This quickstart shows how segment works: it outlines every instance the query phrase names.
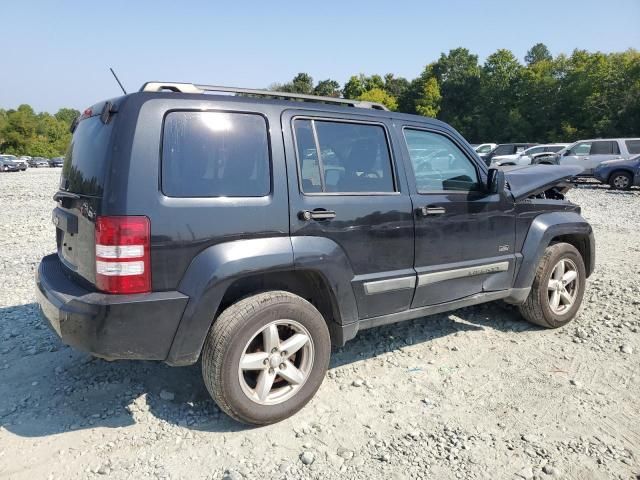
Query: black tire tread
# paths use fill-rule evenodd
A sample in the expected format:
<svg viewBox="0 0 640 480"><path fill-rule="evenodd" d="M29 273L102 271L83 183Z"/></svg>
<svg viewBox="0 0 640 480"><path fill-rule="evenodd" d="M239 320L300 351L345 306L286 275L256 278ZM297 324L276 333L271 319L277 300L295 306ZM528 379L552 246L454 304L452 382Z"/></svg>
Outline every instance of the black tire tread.
<svg viewBox="0 0 640 480"><path fill-rule="evenodd" d="M534 324L550 329L562 326L552 324L546 319L543 311L541 302L539 300L541 288L547 289L546 285L541 285L544 274L552 258L560 251L568 248L573 251L580 258L580 254L574 246L567 243L554 243L546 248L544 253L537 267L531 290L525 302L519 306L519 310L522 316L528 321Z"/></svg>
<svg viewBox="0 0 640 480"><path fill-rule="evenodd" d="M222 371L225 366L223 360L225 351L233 336L237 331L240 325L247 321L249 317L265 306L280 303L295 303L316 310L310 303L298 296L286 291L268 291L245 298L230 306L221 313L215 321L206 338L202 353L202 374L207 389L218 406L228 415L236 420L244 423L261 424L265 425L271 422L256 422L255 418L249 421L238 413L227 400L228 396L224 390L224 383L222 379Z"/></svg>

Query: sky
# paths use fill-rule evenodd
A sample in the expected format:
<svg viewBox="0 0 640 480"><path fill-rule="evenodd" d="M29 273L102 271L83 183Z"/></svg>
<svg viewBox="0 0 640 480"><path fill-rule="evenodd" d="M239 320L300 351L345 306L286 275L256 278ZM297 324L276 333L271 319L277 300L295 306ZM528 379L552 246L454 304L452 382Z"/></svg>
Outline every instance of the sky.
<svg viewBox="0 0 640 480"><path fill-rule="evenodd" d="M53 112L62 107L82 109L98 101L120 95L120 91L108 68L113 67L128 91L138 90L145 81L159 80L263 88L275 82L285 83L299 72L309 72L316 81L331 77L343 84L352 74L392 73L412 79L443 52L462 46L479 56L481 62L498 48L508 48L522 61L529 47L543 41L554 55L572 52L574 48L607 52L640 49L640 0L549 0L337 1L329 0L309 2L248 1L223 2L194 0L183 1L145 0L74 1L0 0L0 108L14 108L23 103L31 104L35 110Z"/></svg>

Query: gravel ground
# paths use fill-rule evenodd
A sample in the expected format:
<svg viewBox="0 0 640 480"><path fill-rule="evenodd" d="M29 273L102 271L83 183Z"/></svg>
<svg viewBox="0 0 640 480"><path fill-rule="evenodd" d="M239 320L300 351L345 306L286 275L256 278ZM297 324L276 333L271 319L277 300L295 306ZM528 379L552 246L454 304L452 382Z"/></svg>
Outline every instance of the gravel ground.
<svg viewBox="0 0 640 480"><path fill-rule="evenodd" d="M595 228L598 245L596 272L588 282L584 306L577 320L559 331L542 330L521 321L515 309L500 302L365 331L345 347L334 352L330 371L315 399L297 416L272 426L250 429L227 418L208 397L197 366L178 369L151 362L104 362L64 346L44 325L34 303L33 275L40 258L55 249L54 230L49 218L60 169L46 169L0 175L0 269L0 478L165 478L242 479L497 478L536 479L640 478L640 215L640 191L613 192L602 186L584 185L569 194Z"/></svg>

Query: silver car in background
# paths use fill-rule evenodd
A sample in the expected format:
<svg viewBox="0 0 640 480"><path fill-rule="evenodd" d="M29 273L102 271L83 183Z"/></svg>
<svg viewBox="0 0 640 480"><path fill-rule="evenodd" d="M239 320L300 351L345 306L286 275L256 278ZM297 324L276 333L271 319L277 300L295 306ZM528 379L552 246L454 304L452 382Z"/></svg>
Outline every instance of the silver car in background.
<svg viewBox="0 0 640 480"><path fill-rule="evenodd" d="M596 167L605 161L617 159L628 159L640 153L640 138L618 138L616 139L598 139L580 140L570 145L553 156L546 156L537 158L533 163L543 163L565 165L573 165L580 166L583 170L581 176L592 176Z"/></svg>

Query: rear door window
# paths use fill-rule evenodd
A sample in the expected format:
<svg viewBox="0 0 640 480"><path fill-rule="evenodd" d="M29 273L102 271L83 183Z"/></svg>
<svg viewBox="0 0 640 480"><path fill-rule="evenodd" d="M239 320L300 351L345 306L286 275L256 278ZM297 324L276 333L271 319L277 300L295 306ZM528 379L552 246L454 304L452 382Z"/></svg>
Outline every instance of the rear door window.
<svg viewBox="0 0 640 480"><path fill-rule="evenodd" d="M293 122L300 173L301 186L303 193L386 193L395 191L395 186L388 142L385 130L381 125L307 119L297 119Z"/></svg>
<svg viewBox="0 0 640 480"><path fill-rule="evenodd" d="M628 150L630 154L639 154L640 152L640 140L627 140L625 141L627 149Z"/></svg>
<svg viewBox="0 0 640 480"><path fill-rule="evenodd" d="M270 156L266 121L261 115L244 113L210 112L195 112L177 111L167 114L164 124L162 148L162 190L165 195L172 197L258 197L268 195L271 189Z"/></svg>
<svg viewBox="0 0 640 480"><path fill-rule="evenodd" d="M616 141L594 141L592 144L590 154L593 155L599 155L606 154L604 155L613 154L619 154L619 149Z"/></svg>

